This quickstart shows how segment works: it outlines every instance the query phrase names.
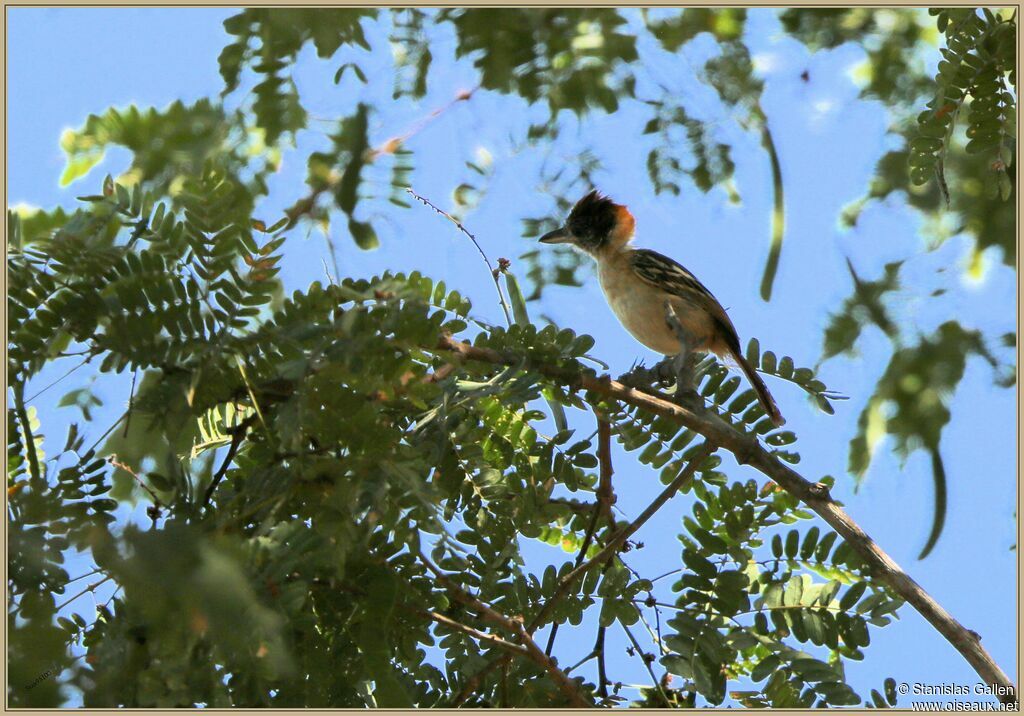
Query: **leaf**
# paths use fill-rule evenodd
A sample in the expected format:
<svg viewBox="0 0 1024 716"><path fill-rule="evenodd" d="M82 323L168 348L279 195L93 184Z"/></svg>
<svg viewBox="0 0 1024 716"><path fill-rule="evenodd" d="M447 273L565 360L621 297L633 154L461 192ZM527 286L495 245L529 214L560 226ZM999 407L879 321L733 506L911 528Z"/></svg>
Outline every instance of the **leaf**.
<svg viewBox="0 0 1024 716"><path fill-rule="evenodd" d="M371 224L367 222L361 222L350 218L348 224L349 231L359 248L366 250L372 250L379 247L379 240Z"/></svg>
<svg viewBox="0 0 1024 716"><path fill-rule="evenodd" d="M865 592L869 583L861 581L848 588L840 599L839 606L840 610L844 611L848 611L858 602Z"/></svg>
<svg viewBox="0 0 1024 716"><path fill-rule="evenodd" d="M769 246L769 250L760 287L760 294L762 299L768 303L771 299L774 281L777 274L785 231L785 209L784 188L779 157L767 121L762 115L762 144L769 156L772 171L774 204L771 221L771 240Z"/></svg>
<svg viewBox="0 0 1024 716"><path fill-rule="evenodd" d="M105 153L101 150L71 156L69 155L67 163L59 181L60 186L64 187L83 177L95 166L103 160Z"/></svg>
<svg viewBox="0 0 1024 716"><path fill-rule="evenodd" d="M804 587L803 575L793 575L787 582L784 588L783 595L783 605L788 606L800 606Z"/></svg>
<svg viewBox="0 0 1024 716"><path fill-rule="evenodd" d="M926 558L931 552L942 533L945 521L947 502L946 475L943 461L937 448L930 449L931 457L934 491L933 524L927 540L918 557L919 560Z"/></svg>
<svg viewBox="0 0 1024 716"><path fill-rule="evenodd" d="M799 547L799 533L795 530L790 530L786 536L785 545L785 553L787 558L791 559L795 559L797 555Z"/></svg>
<svg viewBox="0 0 1024 716"><path fill-rule="evenodd" d="M724 700L725 696L726 679L720 664L716 663L702 653L698 653L692 661L695 687L699 693L705 697L711 705L718 705Z"/></svg>
<svg viewBox="0 0 1024 716"><path fill-rule="evenodd" d="M755 682L760 682L777 671L781 664L779 657L774 654L770 654L759 661L752 671L750 678Z"/></svg>
<svg viewBox="0 0 1024 716"><path fill-rule="evenodd" d="M823 645L825 642L825 627L821 617L814 611L809 609L802 612L803 618L803 626L807 633L809 639L816 645Z"/></svg>
<svg viewBox="0 0 1024 716"><path fill-rule="evenodd" d="M516 324L524 326L531 324L526 303L515 276L507 270L504 275L506 287L513 312L514 319Z"/></svg>
<svg viewBox="0 0 1024 716"><path fill-rule="evenodd" d="M817 526L812 526L805 536L802 544L800 548L800 555L802 559L806 560L810 559L814 551L818 541L819 529Z"/></svg>

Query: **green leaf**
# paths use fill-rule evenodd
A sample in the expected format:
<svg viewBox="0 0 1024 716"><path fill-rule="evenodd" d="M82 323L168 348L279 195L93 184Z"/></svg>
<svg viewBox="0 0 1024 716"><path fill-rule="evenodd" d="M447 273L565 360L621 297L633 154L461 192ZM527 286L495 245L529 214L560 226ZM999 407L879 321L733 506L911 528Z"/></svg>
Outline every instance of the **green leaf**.
<svg viewBox="0 0 1024 716"><path fill-rule="evenodd" d="M783 605L788 606L799 606L801 603L804 587L803 575L793 575L787 582L784 588L783 595Z"/></svg>
<svg viewBox="0 0 1024 716"><path fill-rule="evenodd" d="M785 554L790 559L795 559L797 555L799 547L799 533L795 530L790 530L786 536L785 547Z"/></svg>
<svg viewBox="0 0 1024 716"><path fill-rule="evenodd" d="M411 708L414 704L395 674L395 667L390 663L389 634L392 627L398 592L398 582L394 575L385 567L372 567L362 582L366 591L365 614L360 631L359 646L376 686L374 696L378 706L385 708Z"/></svg>
<svg viewBox="0 0 1024 716"><path fill-rule="evenodd" d="M349 219L348 225L349 231L359 248L366 250L371 250L379 247L379 240L371 224L367 222L361 222L354 219Z"/></svg>
<svg viewBox="0 0 1024 716"><path fill-rule="evenodd" d="M861 581L848 588L840 599L839 608L843 611L849 611L860 599L864 595L869 583Z"/></svg>
<svg viewBox="0 0 1024 716"><path fill-rule="evenodd" d="M800 555L802 559L809 560L813 554L818 541L819 529L817 526L812 526L804 537L803 543L800 548Z"/></svg>
<svg viewBox="0 0 1024 716"><path fill-rule="evenodd" d="M505 271L504 276L507 290L515 321L516 324L525 326L531 324L526 303L516 278L511 272Z"/></svg>
<svg viewBox="0 0 1024 716"><path fill-rule="evenodd" d="M781 662L778 656L774 654L771 654L761 659L751 672L750 678L755 682L759 682L763 680L779 669Z"/></svg>

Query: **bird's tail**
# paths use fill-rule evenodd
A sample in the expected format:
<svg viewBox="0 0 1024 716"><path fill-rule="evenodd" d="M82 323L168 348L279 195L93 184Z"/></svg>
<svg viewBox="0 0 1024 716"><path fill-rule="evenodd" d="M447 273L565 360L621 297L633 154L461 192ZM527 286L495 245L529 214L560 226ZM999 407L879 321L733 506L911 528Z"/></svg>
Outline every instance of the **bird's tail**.
<svg viewBox="0 0 1024 716"><path fill-rule="evenodd" d="M755 369L742 355L738 350L731 350L732 355L748 379L757 394L758 399L774 425L779 426L784 425L785 421L767 387Z"/></svg>

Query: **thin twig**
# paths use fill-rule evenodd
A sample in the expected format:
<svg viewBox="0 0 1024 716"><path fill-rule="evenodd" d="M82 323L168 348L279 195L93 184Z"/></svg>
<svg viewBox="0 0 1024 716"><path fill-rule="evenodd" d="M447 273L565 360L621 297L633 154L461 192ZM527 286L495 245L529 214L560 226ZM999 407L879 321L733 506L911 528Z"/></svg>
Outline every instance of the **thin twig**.
<svg viewBox="0 0 1024 716"><path fill-rule="evenodd" d="M505 657L493 659L485 665L482 669L471 676L464 687L452 702L452 708L459 708L471 697L480 686L483 680L495 669L499 666L505 663Z"/></svg>
<svg viewBox="0 0 1024 716"><path fill-rule="evenodd" d="M92 445L84 454L89 454L94 452L101 442L113 432L121 422L123 420L128 416L128 412L126 410Z"/></svg>
<svg viewBox="0 0 1024 716"><path fill-rule="evenodd" d="M77 370L90 362L93 356L90 354L85 360L73 367L60 377L56 379L43 388L38 391L27 399L26 402L31 402L61 382Z"/></svg>
<svg viewBox="0 0 1024 716"><path fill-rule="evenodd" d="M683 571L681 568L677 568L664 573L650 580L653 583L672 575L680 573Z"/></svg>
<svg viewBox="0 0 1024 716"><path fill-rule="evenodd" d="M55 610L59 611L77 599L85 594L92 592L101 585L111 579L109 575L94 583L89 585L83 590L56 607Z"/></svg>
<svg viewBox="0 0 1024 716"><path fill-rule="evenodd" d="M129 431L132 413L134 406L134 399L137 373L137 369L133 371L128 407L127 410L127 417L123 433L123 437L127 438Z"/></svg>
<svg viewBox="0 0 1024 716"><path fill-rule="evenodd" d="M651 666L651 660L647 659L649 655L644 651L636 638L625 624L620 622L622 628L633 645L636 652L640 657L654 684L660 698L666 708L672 708L671 704L662 686L661 682L655 674Z"/></svg>
<svg viewBox="0 0 1024 716"><path fill-rule="evenodd" d="M584 664L592 659L596 658L597 653L593 650L585 656L580 660L568 668L565 672L567 675Z"/></svg>
<svg viewBox="0 0 1024 716"><path fill-rule="evenodd" d="M480 631L433 611L428 611L422 613L439 624L464 633L480 641L493 645L521 656L528 656L527 650L525 646L507 641L492 634Z"/></svg>
<svg viewBox="0 0 1024 716"><path fill-rule="evenodd" d="M102 568L97 567L97 568L91 571L70 579L63 584L66 586L74 582L88 577L103 571Z"/></svg>
<svg viewBox="0 0 1024 716"><path fill-rule="evenodd" d="M713 413L705 410L699 411L673 403L661 393L636 390L606 376L601 377L551 366L539 365L535 368L550 378L570 387L583 388L603 397L618 400L674 421L704 436L706 440L731 452L739 464L750 465L771 479L781 488L803 502L837 532L863 560L869 572L915 608L965 659L976 671L985 683L999 686L999 700L1004 703L1016 703L1016 687L981 644L977 634L960 624L898 565L832 498L826 485L808 481L761 445L755 436L740 432ZM451 351L464 358L504 365L522 365L522 357L506 356L497 351L455 341L443 335L436 348Z"/></svg>
<svg viewBox="0 0 1024 716"><path fill-rule="evenodd" d="M593 705L582 691L579 684L569 679L563 671L543 652L520 622L503 615L471 594L458 584L448 575L435 566L423 553L419 551L418 556L423 564L454 597L458 601L473 609L485 620L514 634L526 650L524 656L542 667L573 707L587 708Z"/></svg>
<svg viewBox="0 0 1024 716"><path fill-rule="evenodd" d="M233 430L232 439L224 459L218 471L214 476L206 491L201 507L205 509L209 503L215 490L219 483L225 475L239 448L255 416L251 415L236 426Z"/></svg>
<svg viewBox="0 0 1024 716"><path fill-rule="evenodd" d="M612 476L614 472L611 459L611 434L610 423L603 417L598 414L598 453L600 473L599 484L597 492L597 504L594 510L583 541L577 555L574 567L579 567L585 558L594 537L597 525L602 515L611 515L611 507L616 501L612 484ZM557 623L552 626L545 650L546 655L551 655L559 627ZM607 693L602 695L607 698Z"/></svg>
<svg viewBox="0 0 1024 716"><path fill-rule="evenodd" d="M132 476L139 486L143 488L150 496L155 506L160 506L160 501L155 493L130 466L118 460L117 455L113 454L107 457L109 463Z"/></svg>
<svg viewBox="0 0 1024 716"><path fill-rule="evenodd" d="M387 140L377 147L370 150L370 156L374 159L381 155L392 154L402 145L425 128L440 116L456 105L472 98L481 85L477 85L474 89L460 91L446 104L430 112L427 116L422 118L405 133Z"/></svg>
<svg viewBox="0 0 1024 716"><path fill-rule="evenodd" d="M485 264L497 290L499 301L505 315L507 323L511 326L512 322L511 313L498 279L499 271L495 269L473 234L469 232L461 222L423 197L416 193L411 187L407 187L406 192L456 225L459 230L468 237L477 249Z"/></svg>
<svg viewBox="0 0 1024 716"><path fill-rule="evenodd" d="M123 586L119 584L111 594L107 601L102 605L105 610L121 589Z"/></svg>

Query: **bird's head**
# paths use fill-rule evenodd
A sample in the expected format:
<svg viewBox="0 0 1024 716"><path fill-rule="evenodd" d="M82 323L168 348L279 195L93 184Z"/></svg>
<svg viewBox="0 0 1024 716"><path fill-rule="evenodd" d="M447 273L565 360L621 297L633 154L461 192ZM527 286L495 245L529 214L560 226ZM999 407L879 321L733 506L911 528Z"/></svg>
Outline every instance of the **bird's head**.
<svg viewBox="0 0 1024 716"><path fill-rule="evenodd" d="M569 243L593 255L622 247L632 239L635 226L635 219L625 206L617 204L594 190L587 194L576 203L563 226L542 236L539 241L546 243Z"/></svg>

